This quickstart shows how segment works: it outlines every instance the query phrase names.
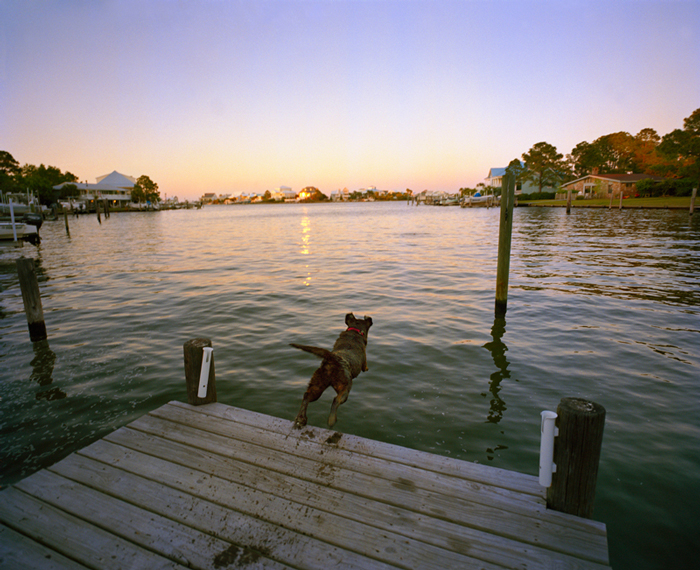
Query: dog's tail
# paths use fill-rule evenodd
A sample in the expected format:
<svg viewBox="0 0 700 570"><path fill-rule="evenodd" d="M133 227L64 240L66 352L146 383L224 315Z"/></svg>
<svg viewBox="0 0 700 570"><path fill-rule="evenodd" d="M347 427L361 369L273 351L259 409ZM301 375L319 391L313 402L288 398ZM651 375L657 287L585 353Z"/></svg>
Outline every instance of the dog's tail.
<svg viewBox="0 0 700 570"><path fill-rule="evenodd" d="M317 347L302 345L291 343L290 346L313 354L322 359L327 360L336 360L336 356L329 350Z"/></svg>

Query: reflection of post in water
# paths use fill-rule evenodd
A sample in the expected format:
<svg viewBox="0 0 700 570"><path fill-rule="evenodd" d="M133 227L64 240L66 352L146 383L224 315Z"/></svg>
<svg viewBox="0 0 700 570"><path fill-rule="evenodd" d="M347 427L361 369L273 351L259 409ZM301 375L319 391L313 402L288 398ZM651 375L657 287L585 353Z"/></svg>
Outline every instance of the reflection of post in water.
<svg viewBox="0 0 700 570"><path fill-rule="evenodd" d="M50 348L47 340L33 342L33 348L35 356L31 362L32 370L30 381L36 381L41 386L49 386L53 381L53 374L56 355ZM55 400L65 398L66 394L59 387L54 387L39 392L35 395L37 400Z"/></svg>
<svg viewBox="0 0 700 570"><path fill-rule="evenodd" d="M505 332L506 320L502 317L496 317L491 332L493 341L485 344L483 348L487 348L491 352L494 363L498 370L491 374L489 385L489 391L492 396L490 403L490 409L487 419L487 423L499 423L503 416L503 412L507 409L505 401L499 396L501 389L501 381L506 378L510 378L510 373L508 369L509 364L505 355L507 348L501 339ZM483 393L482 396L486 397L488 393Z"/></svg>

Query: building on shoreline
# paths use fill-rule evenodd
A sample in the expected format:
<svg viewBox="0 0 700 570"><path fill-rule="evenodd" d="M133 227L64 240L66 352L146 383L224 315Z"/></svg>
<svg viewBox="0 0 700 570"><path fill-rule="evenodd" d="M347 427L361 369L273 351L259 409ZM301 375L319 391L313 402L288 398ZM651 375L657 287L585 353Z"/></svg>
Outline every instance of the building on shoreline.
<svg viewBox="0 0 700 570"><path fill-rule="evenodd" d="M88 202L94 200L107 200L111 202L113 207L126 207L131 201L131 192L136 182L136 178L113 171L112 173L97 178L96 183L92 184L85 182L66 182L52 187L55 189L60 189L67 185L72 185L76 187L79 193L77 197L77 202Z"/></svg>
<svg viewBox="0 0 700 570"><path fill-rule="evenodd" d="M561 185L560 192L567 194L570 189L572 194L582 196L585 198L607 198L611 196L620 196L620 191L625 196L629 197L637 194L636 184L642 180L651 179L657 181L663 180L663 178L646 174L590 174Z"/></svg>

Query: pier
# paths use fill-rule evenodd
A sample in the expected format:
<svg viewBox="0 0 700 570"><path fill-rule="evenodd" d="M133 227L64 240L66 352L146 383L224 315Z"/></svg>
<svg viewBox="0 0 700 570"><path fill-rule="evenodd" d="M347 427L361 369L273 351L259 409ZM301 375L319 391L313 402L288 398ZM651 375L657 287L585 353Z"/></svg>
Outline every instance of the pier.
<svg viewBox="0 0 700 570"><path fill-rule="evenodd" d="M533 476L440 456L314 427L294 429L291 421L216 403L194 406L174 400L57 463L0 492L0 566L10 568L146 568L150 570L169 568L337 568L395 569L609 568L606 525L546 508L546 491Z"/></svg>

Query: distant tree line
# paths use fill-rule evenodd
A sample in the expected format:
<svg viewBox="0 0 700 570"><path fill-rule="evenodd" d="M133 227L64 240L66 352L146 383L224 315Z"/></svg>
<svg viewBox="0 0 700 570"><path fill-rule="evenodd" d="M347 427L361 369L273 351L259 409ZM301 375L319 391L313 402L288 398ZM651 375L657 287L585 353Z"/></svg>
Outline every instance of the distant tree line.
<svg viewBox="0 0 700 570"><path fill-rule="evenodd" d="M0 191L4 194L16 193L20 194L33 193L42 204L48 205L60 199L78 194L77 186L66 184L61 190L56 190L52 187L65 182L78 182L78 177L69 172L62 172L58 167L41 165L37 166L29 164L22 166L8 151L0 151Z"/></svg>
<svg viewBox="0 0 700 570"><path fill-rule="evenodd" d="M639 191L651 195L688 195L700 182L700 108L684 119L684 129L676 129L662 137L652 128L642 129L636 136L626 132L617 132L602 136L590 143L586 141L578 143L566 157L548 142L538 142L522 155L522 159L514 159L509 164L507 170L519 183L530 182L539 188L535 195L549 196L544 188L554 188L563 183L592 174L609 174L638 173L670 179L662 182L646 181L636 184ZM484 184L479 184L475 189L461 188L460 193L464 195L480 190L488 191Z"/></svg>

